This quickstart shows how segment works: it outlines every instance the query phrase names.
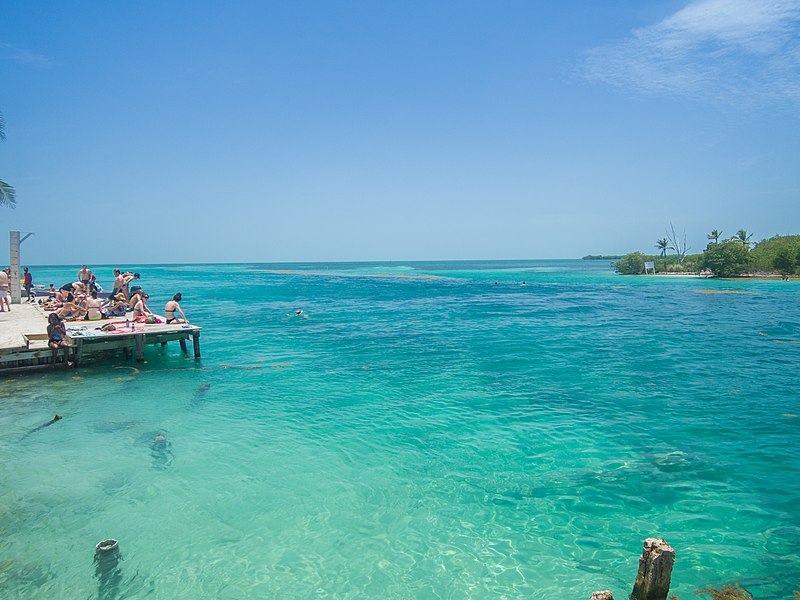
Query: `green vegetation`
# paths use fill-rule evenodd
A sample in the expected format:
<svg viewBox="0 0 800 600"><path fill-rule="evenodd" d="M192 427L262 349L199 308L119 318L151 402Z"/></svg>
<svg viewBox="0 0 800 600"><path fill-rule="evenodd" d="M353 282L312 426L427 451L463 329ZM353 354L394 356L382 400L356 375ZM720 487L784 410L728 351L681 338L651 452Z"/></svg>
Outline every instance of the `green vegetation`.
<svg viewBox="0 0 800 600"><path fill-rule="evenodd" d="M792 275L800 275L800 235L775 236L752 245L752 234L743 229L738 230L734 236L720 241L722 231L715 229L706 236L709 242L702 254L686 254L685 234L681 240L671 225L666 237L656 240L655 247L660 251L659 255L647 255L640 252L633 252L619 258L613 265L616 271L621 274L644 274L644 262L650 261L655 263L657 273L699 273L704 271L715 276L724 277L732 277L750 274L779 274L785 277Z"/></svg>
<svg viewBox="0 0 800 600"><path fill-rule="evenodd" d="M622 257L612 265L618 273L628 275L637 275L644 272L644 262L652 258L645 255L639 252L633 252Z"/></svg>
<svg viewBox="0 0 800 600"><path fill-rule="evenodd" d="M800 235L790 235L786 236L776 236L759 242L751 252L753 267L756 271L777 272L783 275L800 274Z"/></svg>
<svg viewBox="0 0 800 600"><path fill-rule="evenodd" d="M14 188L2 180L0 180L0 206L9 206L13 209L16 205L15 192ZM0 140L5 140L5 123L1 113L0 116Z"/></svg>
<svg viewBox="0 0 800 600"><path fill-rule="evenodd" d="M703 267L718 276L727 277L738 275L748 272L750 265L750 260L748 247L738 239L732 239L717 243L709 243L703 254L703 258L702 263Z"/></svg>
<svg viewBox="0 0 800 600"><path fill-rule="evenodd" d="M669 241L666 237L658 240L656 244L656 248L660 250L660 255L664 262L664 271L667 271L666 254L668 249L670 248Z"/></svg>

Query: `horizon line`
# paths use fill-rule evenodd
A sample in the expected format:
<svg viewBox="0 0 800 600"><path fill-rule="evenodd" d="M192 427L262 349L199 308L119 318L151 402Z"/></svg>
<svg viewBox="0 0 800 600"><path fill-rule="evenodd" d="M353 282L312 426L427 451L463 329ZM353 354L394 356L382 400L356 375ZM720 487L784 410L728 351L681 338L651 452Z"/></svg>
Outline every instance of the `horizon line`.
<svg viewBox="0 0 800 600"><path fill-rule="evenodd" d="M267 261L226 261L210 262L206 261L196 262L170 262L148 263L121 263L124 264L132 264L138 266L185 266L224 265L261 264L354 264L377 263L385 264L389 263L396 264L444 262L513 262L536 261L560 261L583 260L583 257L572 258L517 258L483 259L479 258L455 259L375 260L344 260L322 261L315 260ZM20 267L39 268L79 267L84 264L91 268L91 264L82 262L54 264L37 264L20 262ZM92 263L96 267L118 268L118 263ZM585 255L589 256L607 256L605 255ZM605 259L592 259L596 260L607 260Z"/></svg>

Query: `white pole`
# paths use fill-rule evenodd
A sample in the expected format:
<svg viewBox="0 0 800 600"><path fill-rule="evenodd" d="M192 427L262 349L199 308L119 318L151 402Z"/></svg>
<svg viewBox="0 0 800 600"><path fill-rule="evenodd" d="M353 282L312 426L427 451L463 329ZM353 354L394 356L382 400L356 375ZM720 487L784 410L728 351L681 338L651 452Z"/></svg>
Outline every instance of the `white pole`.
<svg viewBox="0 0 800 600"><path fill-rule="evenodd" d="M10 281L11 303L16 304L21 304L20 273L20 231L10 231L10 267L11 273L9 277Z"/></svg>

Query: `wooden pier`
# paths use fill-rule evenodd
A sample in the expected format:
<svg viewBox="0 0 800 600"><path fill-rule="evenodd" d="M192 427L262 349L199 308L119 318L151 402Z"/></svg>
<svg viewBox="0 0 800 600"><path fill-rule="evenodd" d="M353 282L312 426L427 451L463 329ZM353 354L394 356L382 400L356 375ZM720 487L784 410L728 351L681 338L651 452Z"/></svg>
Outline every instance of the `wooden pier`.
<svg viewBox="0 0 800 600"><path fill-rule="evenodd" d="M164 347L170 341L178 341L183 351L187 352L187 340L192 339L195 358L200 358L200 327L189 324L152 324L132 323L126 326L126 318L118 317L96 321L80 321L66 322L68 349L70 358L75 364L113 352L120 352L127 358L135 357L138 362L144 362L145 345L159 344ZM13 304L10 312L0 313L0 376L21 372L64 366L64 349L59 349L57 353L57 364L53 365L53 351L47 345L47 317L50 313L45 311L37 304ZM101 331L101 326L112 322L116 328L112 331Z"/></svg>

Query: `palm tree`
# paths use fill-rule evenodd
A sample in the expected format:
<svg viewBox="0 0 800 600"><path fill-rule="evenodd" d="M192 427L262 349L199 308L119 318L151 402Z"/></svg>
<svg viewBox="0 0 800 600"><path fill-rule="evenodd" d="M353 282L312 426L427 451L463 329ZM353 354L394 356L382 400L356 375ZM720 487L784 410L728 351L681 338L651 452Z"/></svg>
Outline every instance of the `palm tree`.
<svg viewBox="0 0 800 600"><path fill-rule="evenodd" d="M750 240L753 234L748 234L746 230L740 229L736 234L736 235L733 239L740 242L744 246L749 249L751 243Z"/></svg>
<svg viewBox="0 0 800 600"><path fill-rule="evenodd" d="M660 255L663 260L664 258L664 272L667 272L666 255L667 250L669 247L669 242L667 238L658 239L655 247L660 250Z"/></svg>
<svg viewBox="0 0 800 600"><path fill-rule="evenodd" d="M723 231L714 229L711 233L707 235L707 239L712 240L717 244L722 234L722 232Z"/></svg>
<svg viewBox="0 0 800 600"><path fill-rule="evenodd" d="M16 203L15 196L15 189L2 180L0 180L0 207L7 205L14 209ZM0 140L5 140L5 123L1 113L0 115Z"/></svg>

